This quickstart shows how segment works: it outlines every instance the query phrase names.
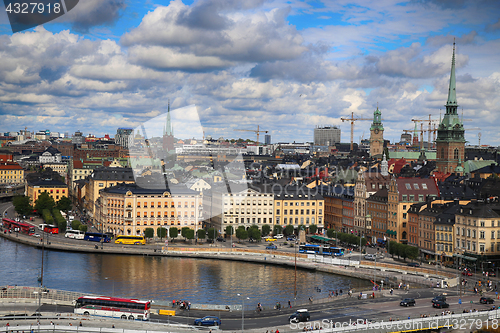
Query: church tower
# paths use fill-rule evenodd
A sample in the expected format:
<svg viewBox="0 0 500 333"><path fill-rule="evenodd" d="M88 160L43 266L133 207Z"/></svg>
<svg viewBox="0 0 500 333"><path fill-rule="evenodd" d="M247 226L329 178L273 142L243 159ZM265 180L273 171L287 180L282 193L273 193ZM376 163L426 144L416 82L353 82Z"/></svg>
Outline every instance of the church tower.
<svg viewBox="0 0 500 333"><path fill-rule="evenodd" d="M383 132L384 130L381 120L381 112L378 108L374 112L374 118L372 124L370 128L371 135L370 136L370 156L372 157L378 155L382 155L384 146Z"/></svg>
<svg viewBox="0 0 500 333"><path fill-rule="evenodd" d="M170 105L168 100L168 109L167 113L166 124L163 133L163 148L164 152L168 152L174 150L174 141L173 128L171 124L170 111Z"/></svg>
<svg viewBox="0 0 500 333"><path fill-rule="evenodd" d="M463 125L457 112L458 106L456 96L455 62L455 42L453 48L452 61L449 88L448 97L446 105L446 112L438 127L436 143L437 156L436 161L436 167L439 172L448 173L454 172L457 167L464 159L465 141Z"/></svg>

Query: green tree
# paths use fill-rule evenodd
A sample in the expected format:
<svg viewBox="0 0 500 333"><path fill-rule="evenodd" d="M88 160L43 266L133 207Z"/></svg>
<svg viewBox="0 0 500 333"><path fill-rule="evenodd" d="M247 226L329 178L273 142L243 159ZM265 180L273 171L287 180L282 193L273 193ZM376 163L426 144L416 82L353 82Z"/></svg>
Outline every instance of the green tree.
<svg viewBox="0 0 500 333"><path fill-rule="evenodd" d="M177 239L178 233L178 228L176 227L170 227L169 232L169 237L172 238L172 242L176 237Z"/></svg>
<svg viewBox="0 0 500 333"><path fill-rule="evenodd" d="M390 159L389 155L389 151L388 147L384 147L384 151L386 158L386 160L389 160Z"/></svg>
<svg viewBox="0 0 500 333"><path fill-rule="evenodd" d="M72 204L71 199L65 196L63 196L58 202L57 201L56 208L62 211L66 212L70 210L71 210Z"/></svg>
<svg viewBox="0 0 500 333"><path fill-rule="evenodd" d="M78 220L74 220L71 222L71 226L73 230L80 230L79 228L81 224L82 223Z"/></svg>
<svg viewBox="0 0 500 333"><path fill-rule="evenodd" d="M271 225L265 224L262 227L262 235L265 236L269 235L271 227L269 226Z"/></svg>
<svg viewBox="0 0 500 333"><path fill-rule="evenodd" d="M57 227L58 225L59 233L63 233L66 231L67 227L67 223L65 219L62 215L59 209L55 208L52 211L52 216L53 214Z"/></svg>
<svg viewBox="0 0 500 333"><path fill-rule="evenodd" d="M191 241L193 238L194 240L195 233L193 229L189 228L188 229L187 231L186 229L185 236L186 238Z"/></svg>
<svg viewBox="0 0 500 333"><path fill-rule="evenodd" d="M226 235L230 235L230 236L234 234L234 230L233 226L226 226L225 231Z"/></svg>
<svg viewBox="0 0 500 333"><path fill-rule="evenodd" d="M238 228L236 231L236 236L238 239L239 240L243 240L248 238L248 232L243 228Z"/></svg>
<svg viewBox="0 0 500 333"><path fill-rule="evenodd" d="M275 235L284 233L283 232L283 227L279 225L274 225L273 228L273 234Z"/></svg>
<svg viewBox="0 0 500 333"><path fill-rule="evenodd" d="M291 225L287 225L283 231L283 232L285 236L292 235L294 232L294 227Z"/></svg>
<svg viewBox="0 0 500 333"><path fill-rule="evenodd" d="M315 224L311 224L309 227L309 233L313 234L316 233L318 228L317 227Z"/></svg>
<svg viewBox="0 0 500 333"><path fill-rule="evenodd" d="M54 224L54 219L49 209L44 209L42 212L42 217L44 221L44 223L52 225Z"/></svg>
<svg viewBox="0 0 500 333"><path fill-rule="evenodd" d="M248 236L252 238L254 240L258 242L262 241L261 240L261 232L258 227L259 226L253 225L249 228L248 232Z"/></svg>
<svg viewBox="0 0 500 333"><path fill-rule="evenodd" d="M336 232L335 229L330 229L332 228L328 229L327 230L327 237L330 238L334 238L336 236Z"/></svg>
<svg viewBox="0 0 500 333"><path fill-rule="evenodd" d="M192 230L188 227L183 227L181 230L181 236L185 238L186 241L187 237L188 230Z"/></svg>
<svg viewBox="0 0 500 333"><path fill-rule="evenodd" d="M407 246L406 253L408 258L412 259L413 260L417 259L419 255L419 251L418 247L411 246Z"/></svg>
<svg viewBox="0 0 500 333"><path fill-rule="evenodd" d="M161 240L166 237L167 229L162 227L160 227L156 229L157 233L157 238L158 236Z"/></svg>
<svg viewBox="0 0 500 333"><path fill-rule="evenodd" d="M146 238L153 238L154 236L154 229L152 228L147 228L144 230L144 234Z"/></svg>
<svg viewBox="0 0 500 333"><path fill-rule="evenodd" d="M84 224L80 225L79 226L78 230L85 232L87 232L87 225L82 225Z"/></svg>
<svg viewBox="0 0 500 333"><path fill-rule="evenodd" d="M53 198L46 192L42 192L44 193L41 193L37 200L35 201L35 205L34 207L37 211L40 216L44 210L46 209L50 211L51 210L55 207L55 203Z"/></svg>
<svg viewBox="0 0 500 333"><path fill-rule="evenodd" d="M206 231L203 229L198 229L197 231L197 235L198 239L205 239L206 237Z"/></svg>
<svg viewBox="0 0 500 333"><path fill-rule="evenodd" d="M32 214L33 208L31 204L31 198L27 196L15 196L13 199L13 204L17 213L20 215L24 216Z"/></svg>
<svg viewBox="0 0 500 333"><path fill-rule="evenodd" d="M217 238L218 237L218 233L216 229L212 227L208 229L207 234L208 239L213 240Z"/></svg>

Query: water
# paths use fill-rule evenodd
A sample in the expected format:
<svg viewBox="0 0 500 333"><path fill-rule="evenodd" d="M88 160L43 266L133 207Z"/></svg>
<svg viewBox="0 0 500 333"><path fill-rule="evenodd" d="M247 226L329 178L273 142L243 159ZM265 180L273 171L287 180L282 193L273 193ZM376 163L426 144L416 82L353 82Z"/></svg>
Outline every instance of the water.
<svg viewBox="0 0 500 333"><path fill-rule="evenodd" d="M43 284L48 288L79 292L131 298L152 299L156 301L170 302L174 299L188 300L192 303L215 304L240 304L238 293L250 297L250 303L272 304L278 301L285 303L289 300L293 300L294 288L294 268L220 260L160 257L88 254L52 251L45 251ZM0 270L0 285L38 286L37 278L40 274L41 260L41 250L0 238L0 252L2 256ZM297 301L306 301L312 295L315 299L328 297L328 291L338 289L346 291L350 285L355 288L369 286L369 282L347 277L297 269ZM320 288L321 292L316 291L316 287Z"/></svg>

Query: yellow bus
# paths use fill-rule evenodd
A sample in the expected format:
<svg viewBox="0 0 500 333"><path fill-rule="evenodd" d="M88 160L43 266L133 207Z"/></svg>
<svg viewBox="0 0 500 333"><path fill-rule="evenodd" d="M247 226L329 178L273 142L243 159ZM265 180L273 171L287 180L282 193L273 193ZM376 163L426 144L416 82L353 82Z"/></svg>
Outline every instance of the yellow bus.
<svg viewBox="0 0 500 333"><path fill-rule="evenodd" d="M117 236L115 242L117 244L127 244L132 245L137 244L137 245L141 244L144 245L146 244L145 237L141 236Z"/></svg>

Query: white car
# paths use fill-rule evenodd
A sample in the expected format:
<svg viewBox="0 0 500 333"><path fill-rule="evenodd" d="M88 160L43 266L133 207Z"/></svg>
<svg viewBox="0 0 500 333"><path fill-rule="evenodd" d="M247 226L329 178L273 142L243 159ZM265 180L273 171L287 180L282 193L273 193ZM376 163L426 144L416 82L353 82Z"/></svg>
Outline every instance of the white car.
<svg viewBox="0 0 500 333"><path fill-rule="evenodd" d="M40 235L36 233L31 236L39 238L40 236Z"/></svg>
<svg viewBox="0 0 500 333"><path fill-rule="evenodd" d="M281 239L285 236L282 234L278 234L274 237L277 239Z"/></svg>

